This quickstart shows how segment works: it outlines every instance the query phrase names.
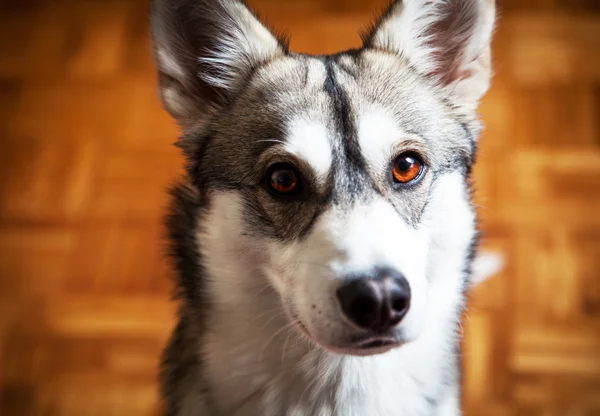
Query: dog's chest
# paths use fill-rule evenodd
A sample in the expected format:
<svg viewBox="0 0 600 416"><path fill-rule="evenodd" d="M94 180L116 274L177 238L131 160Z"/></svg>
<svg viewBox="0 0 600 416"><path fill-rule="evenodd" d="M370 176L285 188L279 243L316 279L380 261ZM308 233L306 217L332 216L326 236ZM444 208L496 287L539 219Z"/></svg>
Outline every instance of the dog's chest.
<svg viewBox="0 0 600 416"><path fill-rule="evenodd" d="M337 380L330 380L324 383L317 380L293 384L290 389L285 390L280 386L275 385L271 387L268 397L261 402L262 414L271 416L280 415L329 416L353 416L376 415L386 416L415 415L431 415L434 403L429 399L422 383L405 376L394 376L389 372L382 371L379 375L370 369L350 368L356 365L350 364L340 371Z"/></svg>
<svg viewBox="0 0 600 416"><path fill-rule="evenodd" d="M248 382L235 385L222 386L227 393L217 398L221 402L220 411L230 415L233 408L234 414L246 416L279 416L283 415L298 416L363 416L367 415L390 416L423 416L436 415L445 395L450 391L448 383L452 378L453 366L447 364L454 361L452 356L431 355L427 361L422 355L429 352L410 347L378 356L357 358L334 356L317 351L307 354L288 368L285 364L280 372L275 367L255 372Z"/></svg>

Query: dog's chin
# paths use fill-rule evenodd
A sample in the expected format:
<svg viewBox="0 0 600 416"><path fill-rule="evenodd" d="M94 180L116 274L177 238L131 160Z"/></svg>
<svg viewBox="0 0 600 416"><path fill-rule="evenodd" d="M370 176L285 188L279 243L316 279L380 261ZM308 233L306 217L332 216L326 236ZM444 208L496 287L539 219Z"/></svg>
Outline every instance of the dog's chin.
<svg viewBox="0 0 600 416"><path fill-rule="evenodd" d="M323 343L311 334L304 324L299 320L295 320L297 328L300 332L312 342L327 351L337 355L346 355L362 357L382 354L386 353L395 348L402 346L405 342L400 341L392 337L384 336L385 337L378 336L366 337L358 342L341 345L333 345L329 343Z"/></svg>

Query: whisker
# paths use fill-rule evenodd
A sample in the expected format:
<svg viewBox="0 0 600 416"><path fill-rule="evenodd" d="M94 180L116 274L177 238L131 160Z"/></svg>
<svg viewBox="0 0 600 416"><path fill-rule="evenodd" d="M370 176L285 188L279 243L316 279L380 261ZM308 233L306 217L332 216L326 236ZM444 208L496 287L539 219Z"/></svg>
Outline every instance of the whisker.
<svg viewBox="0 0 600 416"><path fill-rule="evenodd" d="M283 363L285 356L286 349L290 338L294 333L295 332L291 331L290 332L286 338L282 350L281 360L281 364L283 364Z"/></svg>
<svg viewBox="0 0 600 416"><path fill-rule="evenodd" d="M259 140L256 142L270 142L277 143L285 145L286 143L284 141L275 139L262 139L264 140Z"/></svg>
<svg viewBox="0 0 600 416"><path fill-rule="evenodd" d="M270 319L260 328L261 330L265 328L271 322L276 318L279 317L283 316L285 313L285 311L282 311L270 317Z"/></svg>
<svg viewBox="0 0 600 416"><path fill-rule="evenodd" d="M253 300L266 290L268 288L272 285L270 284L272 283L268 282L264 284L261 289L260 289L249 298L248 301Z"/></svg>
<svg viewBox="0 0 600 416"><path fill-rule="evenodd" d="M263 348L259 357L259 362L262 362L263 357L266 350L268 346L275 337L283 331L290 329L292 326L298 324L296 323L298 322L294 321L287 324L275 332L268 340L265 344Z"/></svg>

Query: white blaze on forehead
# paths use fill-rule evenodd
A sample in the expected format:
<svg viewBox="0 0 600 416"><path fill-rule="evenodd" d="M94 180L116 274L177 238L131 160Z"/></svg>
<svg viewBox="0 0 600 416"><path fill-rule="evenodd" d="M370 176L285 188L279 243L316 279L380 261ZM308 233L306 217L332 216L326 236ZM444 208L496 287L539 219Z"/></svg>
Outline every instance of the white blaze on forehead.
<svg viewBox="0 0 600 416"><path fill-rule="evenodd" d="M288 127L288 132L286 140L285 150L299 158L305 160L314 170L317 175L322 179L326 177L330 169L332 162L332 149L325 125L315 121L300 118L293 121Z"/></svg>
<svg viewBox="0 0 600 416"><path fill-rule="evenodd" d="M406 135L398 126L394 119L394 117L382 108L371 108L359 116L358 125L358 139L363 154L370 165L374 165L378 167L387 164L391 160L393 149Z"/></svg>

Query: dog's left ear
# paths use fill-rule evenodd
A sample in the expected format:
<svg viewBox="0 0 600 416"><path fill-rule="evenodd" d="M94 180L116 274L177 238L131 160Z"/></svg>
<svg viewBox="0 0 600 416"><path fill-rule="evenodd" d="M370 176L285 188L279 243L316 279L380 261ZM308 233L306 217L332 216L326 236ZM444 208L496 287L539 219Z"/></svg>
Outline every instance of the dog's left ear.
<svg viewBox="0 0 600 416"><path fill-rule="evenodd" d="M404 56L416 70L433 79L448 90L455 103L464 108L475 110L479 100L488 89L491 76L491 59L490 46L495 17L495 7L494 0L396 0L380 18L370 31L363 36L365 47L386 50Z"/></svg>

